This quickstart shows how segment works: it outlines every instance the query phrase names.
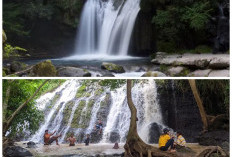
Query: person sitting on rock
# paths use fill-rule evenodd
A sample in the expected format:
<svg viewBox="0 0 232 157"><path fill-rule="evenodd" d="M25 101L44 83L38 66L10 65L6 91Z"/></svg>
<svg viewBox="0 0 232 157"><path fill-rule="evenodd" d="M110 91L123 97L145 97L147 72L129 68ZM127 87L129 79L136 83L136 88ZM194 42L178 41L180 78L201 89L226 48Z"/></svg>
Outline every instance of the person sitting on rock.
<svg viewBox="0 0 232 157"><path fill-rule="evenodd" d="M69 146L75 146L76 138L75 139L73 132L69 138L67 138L67 142L68 140L70 142Z"/></svg>
<svg viewBox="0 0 232 157"><path fill-rule="evenodd" d="M55 140L56 142L56 144L59 145L58 140L58 138L62 136L61 134L57 136L51 136L53 135L57 132L55 130L54 133L50 134L49 135L48 130L45 130L44 139L44 145L51 145Z"/></svg>
<svg viewBox="0 0 232 157"><path fill-rule="evenodd" d="M101 134L102 133L103 125L101 120L98 120L98 122L95 126L95 131L97 129L99 134Z"/></svg>
<svg viewBox="0 0 232 157"><path fill-rule="evenodd" d="M176 140L175 144L177 148L180 147L185 147L186 141L184 137L183 137L181 132L177 131L177 142Z"/></svg>
<svg viewBox="0 0 232 157"><path fill-rule="evenodd" d="M171 152L175 152L174 145L174 141L173 137L170 136L170 132L169 129L165 128L163 131L163 134L160 136L159 141L159 149L163 151L171 150L169 151Z"/></svg>
<svg viewBox="0 0 232 157"><path fill-rule="evenodd" d="M86 138L84 142L87 147L89 144L90 138L89 137L89 133L88 135L87 133Z"/></svg>

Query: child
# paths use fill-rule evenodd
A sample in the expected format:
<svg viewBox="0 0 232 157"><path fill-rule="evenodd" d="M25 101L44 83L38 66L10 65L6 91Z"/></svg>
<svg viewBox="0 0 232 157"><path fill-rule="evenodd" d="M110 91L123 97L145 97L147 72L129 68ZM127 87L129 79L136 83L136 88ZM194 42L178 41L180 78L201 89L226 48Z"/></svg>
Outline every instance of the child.
<svg viewBox="0 0 232 157"><path fill-rule="evenodd" d="M89 133L88 135L87 133L86 138L84 142L87 147L89 144L90 138L89 137Z"/></svg>

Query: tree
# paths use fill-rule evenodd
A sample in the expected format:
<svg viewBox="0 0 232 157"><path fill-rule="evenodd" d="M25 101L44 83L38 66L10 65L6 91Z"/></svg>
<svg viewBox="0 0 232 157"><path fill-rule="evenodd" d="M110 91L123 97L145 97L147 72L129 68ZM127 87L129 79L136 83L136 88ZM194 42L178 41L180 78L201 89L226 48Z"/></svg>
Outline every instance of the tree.
<svg viewBox="0 0 232 157"><path fill-rule="evenodd" d="M32 100L40 90L48 81L49 80L45 80L39 87L31 97L30 97L15 110L12 115L8 117L5 121L3 128L3 135L5 135L9 128L12 122L18 113ZM9 97L9 93L11 88L9 86L9 89L7 91L7 100ZM5 102L4 106L5 104L4 108L7 108L7 104Z"/></svg>
<svg viewBox="0 0 232 157"><path fill-rule="evenodd" d="M200 97L199 93L197 89L195 80L191 79L193 80L189 80L189 85L190 83L191 89L192 91L197 104L200 112L201 117L203 124L203 132L209 131L208 130L208 126L207 115L206 113Z"/></svg>
<svg viewBox="0 0 232 157"><path fill-rule="evenodd" d="M162 156L163 157L174 157L178 155L167 152L160 151L159 149L145 143L139 136L137 132L137 125L136 123L138 119L137 116L137 109L136 109L134 104L133 103L131 94L132 82L131 80L127 80L127 97L128 105L130 109L131 113L131 118L129 132L128 132L126 144L124 146L125 152L125 156L128 157L141 157L145 156L150 157L158 157Z"/></svg>
<svg viewBox="0 0 232 157"><path fill-rule="evenodd" d="M133 104L131 92L132 85L132 81L131 80L127 80L127 99L128 105L130 109L131 114L131 118L129 132L128 132L126 144L124 145L125 153L125 157L141 157L145 156L150 157L173 157L180 156L178 153L172 153L161 151L159 149L145 143L139 136L137 132L137 126L136 122L138 121L137 114L137 110L134 104ZM204 157L209 156L215 153L220 153L220 156L223 157L228 157L228 156L224 150L217 146L211 146L213 147L208 147L203 150L202 152L197 155L197 157ZM181 156L184 156L183 153ZM193 86L194 88L194 83Z"/></svg>

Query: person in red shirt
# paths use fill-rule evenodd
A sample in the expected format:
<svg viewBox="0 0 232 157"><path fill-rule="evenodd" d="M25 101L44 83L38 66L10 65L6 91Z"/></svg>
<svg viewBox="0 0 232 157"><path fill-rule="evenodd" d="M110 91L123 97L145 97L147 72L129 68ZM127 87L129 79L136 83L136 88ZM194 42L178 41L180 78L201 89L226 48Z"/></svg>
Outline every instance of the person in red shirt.
<svg viewBox="0 0 232 157"><path fill-rule="evenodd" d="M58 140L58 138L62 136L61 134L57 136L53 136L55 133L57 131L53 131L55 132L51 134L48 133L48 130L45 130L44 139L44 145L48 145L52 144L55 140L56 142L56 144L59 145Z"/></svg>

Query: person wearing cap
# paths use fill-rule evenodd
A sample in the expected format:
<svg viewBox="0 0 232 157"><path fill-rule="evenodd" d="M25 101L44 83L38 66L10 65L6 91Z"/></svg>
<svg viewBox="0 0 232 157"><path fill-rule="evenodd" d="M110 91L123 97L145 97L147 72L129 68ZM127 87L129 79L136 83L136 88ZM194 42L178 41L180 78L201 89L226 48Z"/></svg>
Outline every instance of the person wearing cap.
<svg viewBox="0 0 232 157"><path fill-rule="evenodd" d="M163 134L160 136L159 141L159 149L163 151L166 151L170 149L171 152L175 152L174 145L174 141L173 136L172 138L169 134L169 129L165 128L163 131Z"/></svg>

